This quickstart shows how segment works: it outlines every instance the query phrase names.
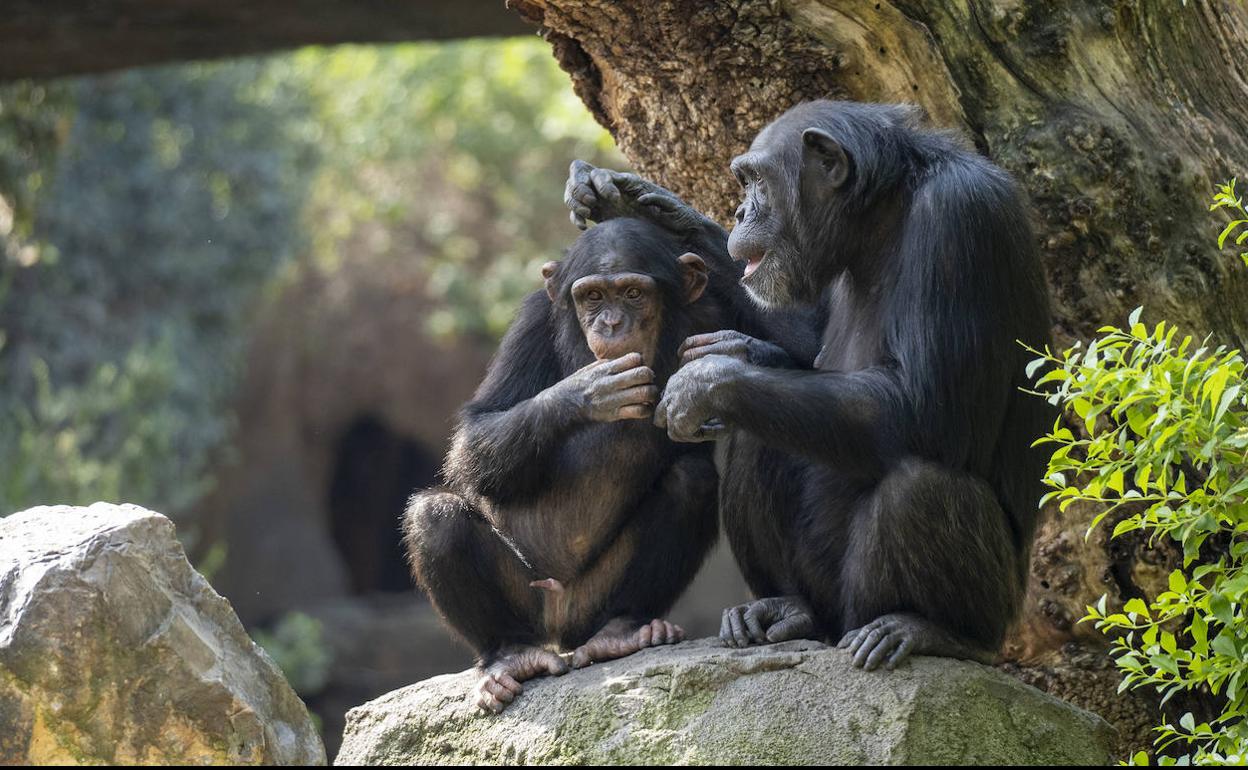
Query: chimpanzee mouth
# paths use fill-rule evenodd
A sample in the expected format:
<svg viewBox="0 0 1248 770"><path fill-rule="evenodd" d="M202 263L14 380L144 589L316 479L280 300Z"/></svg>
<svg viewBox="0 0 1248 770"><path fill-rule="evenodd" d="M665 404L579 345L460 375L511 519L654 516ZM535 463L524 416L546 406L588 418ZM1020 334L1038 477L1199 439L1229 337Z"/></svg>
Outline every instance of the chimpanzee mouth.
<svg viewBox="0 0 1248 770"><path fill-rule="evenodd" d="M765 251L756 257L751 257L747 262L743 275L743 279L747 278L757 270L765 258L767 253Z"/></svg>

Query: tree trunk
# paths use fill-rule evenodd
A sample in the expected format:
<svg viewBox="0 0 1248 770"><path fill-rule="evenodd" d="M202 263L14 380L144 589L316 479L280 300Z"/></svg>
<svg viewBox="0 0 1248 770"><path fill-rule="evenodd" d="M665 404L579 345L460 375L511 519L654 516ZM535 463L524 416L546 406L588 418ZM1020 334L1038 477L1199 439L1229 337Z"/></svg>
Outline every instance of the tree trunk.
<svg viewBox="0 0 1248 770"><path fill-rule="evenodd" d="M1248 272L1213 243L1220 224L1207 210L1213 184L1243 171L1248 159L1248 5L1234 0L1104 0L907 0L901 3L866 0L659 0L510 0L510 5L544 31L583 100L637 168L727 224L738 199L737 186L726 167L763 126L794 103L815 98L914 102L924 107L934 124L959 130L1020 181L1028 193L1054 299L1058 344L1089 336L1103 323L1123 323L1133 307L1145 305L1145 320L1168 319L1196 336L1212 331L1220 341L1242 346L1248 341ZM1037 541L1027 611L1006 650L1007 667L1025 679L1105 715L1121 729L1123 748L1148 746L1156 710L1143 696L1116 697L1117 673L1109 665L1100 633L1076 622L1103 592L1120 601L1158 585L1173 562L1169 551L1098 534L1084 542L1090 511L1073 507L1064 514L1049 512Z"/></svg>

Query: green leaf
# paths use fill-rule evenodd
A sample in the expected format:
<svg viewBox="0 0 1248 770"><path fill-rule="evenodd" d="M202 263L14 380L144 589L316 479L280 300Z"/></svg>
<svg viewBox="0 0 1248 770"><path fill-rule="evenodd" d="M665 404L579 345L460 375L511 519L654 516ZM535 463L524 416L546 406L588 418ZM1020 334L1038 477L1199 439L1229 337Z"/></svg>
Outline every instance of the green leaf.
<svg viewBox="0 0 1248 770"><path fill-rule="evenodd" d="M1182 715L1179 721L1181 727L1185 730L1190 733L1195 731L1195 721L1193 715L1189 712Z"/></svg>
<svg viewBox="0 0 1248 770"><path fill-rule="evenodd" d="M1233 610L1230 602L1222 593L1211 593L1209 600L1209 604L1210 610L1216 619L1225 626L1230 627L1234 624Z"/></svg>
<svg viewBox="0 0 1248 770"><path fill-rule="evenodd" d="M1238 220L1233 220L1227 224L1223 231L1218 235L1218 248L1220 249L1224 248L1225 241L1233 231L1242 225L1248 224L1248 220L1240 219Z"/></svg>
<svg viewBox="0 0 1248 770"><path fill-rule="evenodd" d="M1187 581L1185 576L1181 570L1176 569L1170 573L1168 580L1168 586L1171 591L1181 594L1187 589Z"/></svg>
<svg viewBox="0 0 1248 770"><path fill-rule="evenodd" d="M1202 403L1207 400L1214 404L1218 404L1230 373L1229 368L1223 366L1215 369L1212 375L1206 380L1202 389Z"/></svg>
<svg viewBox="0 0 1248 770"><path fill-rule="evenodd" d="M1137 597L1127 601L1124 606L1123 611L1129 613L1134 613L1146 618L1151 618L1148 607L1143 600Z"/></svg>

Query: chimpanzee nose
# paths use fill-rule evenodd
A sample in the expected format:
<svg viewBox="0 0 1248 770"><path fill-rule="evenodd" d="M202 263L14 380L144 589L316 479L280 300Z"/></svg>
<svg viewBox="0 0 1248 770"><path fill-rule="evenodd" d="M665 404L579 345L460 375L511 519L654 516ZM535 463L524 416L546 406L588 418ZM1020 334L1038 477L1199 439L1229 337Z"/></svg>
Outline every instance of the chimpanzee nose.
<svg viewBox="0 0 1248 770"><path fill-rule="evenodd" d="M736 221L739 223L743 222L745 213L745 204L743 203L736 209L735 216Z"/></svg>

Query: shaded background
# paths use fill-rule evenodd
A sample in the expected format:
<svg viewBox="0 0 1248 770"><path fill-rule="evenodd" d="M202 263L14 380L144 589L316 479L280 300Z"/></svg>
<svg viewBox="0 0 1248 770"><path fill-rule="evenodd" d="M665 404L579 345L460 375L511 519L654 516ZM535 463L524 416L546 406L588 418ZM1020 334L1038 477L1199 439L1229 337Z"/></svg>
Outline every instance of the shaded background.
<svg viewBox="0 0 1248 770"><path fill-rule="evenodd" d="M434 484L456 408L470 396L522 296L539 287L539 267L576 237L560 198L570 159L623 168L610 136L590 117L543 42L534 37L308 50L261 58L155 67L81 78L14 82L0 87L0 515L38 504L126 500L172 516L190 556L275 657L322 722L331 757L336 750L346 709L403 684L470 665L470 655L444 632L425 601L413 591L399 545L398 516L411 490ZM745 596L729 557L723 551L673 618L700 635L715 631L721 606Z"/></svg>

